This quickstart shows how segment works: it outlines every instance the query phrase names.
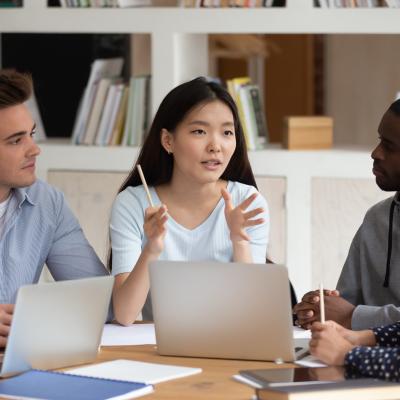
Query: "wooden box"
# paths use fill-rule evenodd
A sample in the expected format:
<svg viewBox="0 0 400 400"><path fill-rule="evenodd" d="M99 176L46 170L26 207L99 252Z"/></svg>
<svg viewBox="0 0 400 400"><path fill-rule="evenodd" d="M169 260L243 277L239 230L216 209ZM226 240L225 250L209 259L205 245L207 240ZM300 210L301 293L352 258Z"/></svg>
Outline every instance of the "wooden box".
<svg viewBox="0 0 400 400"><path fill-rule="evenodd" d="M326 149L332 147L333 137L333 120L331 117L323 116L289 116L284 118L284 126L283 143L284 147L290 150L305 149Z"/></svg>

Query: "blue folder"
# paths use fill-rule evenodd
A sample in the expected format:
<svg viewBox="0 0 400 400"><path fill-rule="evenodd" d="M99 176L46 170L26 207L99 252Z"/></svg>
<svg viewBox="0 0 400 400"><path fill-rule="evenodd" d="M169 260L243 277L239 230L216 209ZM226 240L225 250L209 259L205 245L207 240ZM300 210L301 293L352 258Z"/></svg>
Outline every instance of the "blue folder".
<svg viewBox="0 0 400 400"><path fill-rule="evenodd" d="M65 374L59 372L36 370L32 369L20 375L5 379L0 380L0 396L3 395L40 399L63 400L90 400L115 399L121 396L126 396L129 394L134 397L152 392L152 385L141 383L96 378Z"/></svg>

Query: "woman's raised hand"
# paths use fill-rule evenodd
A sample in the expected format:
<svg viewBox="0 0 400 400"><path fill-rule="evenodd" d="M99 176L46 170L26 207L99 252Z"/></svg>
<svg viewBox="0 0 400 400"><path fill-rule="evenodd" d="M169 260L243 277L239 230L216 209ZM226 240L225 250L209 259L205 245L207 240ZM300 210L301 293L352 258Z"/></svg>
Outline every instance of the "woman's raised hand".
<svg viewBox="0 0 400 400"><path fill-rule="evenodd" d="M265 220L263 218L251 219L264 212L264 208L257 208L250 211L246 211L258 195L258 193L254 193L237 206L235 208L232 202L230 193L224 188L221 191L223 197L225 201L225 216L230 232L230 237L232 241L249 241L250 238L246 232L246 228L262 224Z"/></svg>
<svg viewBox="0 0 400 400"><path fill-rule="evenodd" d="M164 239L166 232L166 228L165 224L168 219L167 207L164 205L157 207L150 207L145 210L144 229L145 234L147 238L147 242L145 247L148 252L152 255L158 256L163 251L164 247Z"/></svg>

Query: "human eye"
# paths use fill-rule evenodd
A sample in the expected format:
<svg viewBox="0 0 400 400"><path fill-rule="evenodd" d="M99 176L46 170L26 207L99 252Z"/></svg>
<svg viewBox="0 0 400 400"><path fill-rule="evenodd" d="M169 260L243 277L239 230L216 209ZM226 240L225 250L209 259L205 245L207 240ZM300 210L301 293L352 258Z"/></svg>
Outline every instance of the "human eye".
<svg viewBox="0 0 400 400"><path fill-rule="evenodd" d="M385 138L380 137L380 144L385 150L389 152L395 150L396 148L395 144L389 141L384 139Z"/></svg>
<svg viewBox="0 0 400 400"><path fill-rule="evenodd" d="M21 142L21 138L19 137L14 139L13 139L9 141L9 144L13 145L17 145Z"/></svg>
<svg viewBox="0 0 400 400"><path fill-rule="evenodd" d="M197 135L202 135L206 133L203 129L194 129L196 130L192 130L191 133Z"/></svg>
<svg viewBox="0 0 400 400"><path fill-rule="evenodd" d="M224 136L233 136L236 134L231 130L225 130L224 132Z"/></svg>

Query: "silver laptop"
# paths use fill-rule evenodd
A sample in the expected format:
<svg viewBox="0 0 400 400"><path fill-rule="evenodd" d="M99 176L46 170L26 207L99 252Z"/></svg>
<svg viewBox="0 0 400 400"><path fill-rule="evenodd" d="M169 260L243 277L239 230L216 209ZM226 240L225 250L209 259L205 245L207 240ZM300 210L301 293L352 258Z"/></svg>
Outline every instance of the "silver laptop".
<svg viewBox="0 0 400 400"><path fill-rule="evenodd" d="M281 361L291 362L307 353L308 339L302 339L295 343L293 336L292 317L288 275L286 266L271 264L218 263L214 262L181 262L155 261L150 266L150 282L153 312L158 351L162 355L258 360ZM295 355L295 345L299 351Z"/></svg>
<svg viewBox="0 0 400 400"><path fill-rule="evenodd" d="M33 368L42 369L53 369L92 361L96 358L101 338L103 327L108 313L114 278L110 276L31 285L21 287L18 292L11 327L0 373L0 377L10 376Z"/></svg>

